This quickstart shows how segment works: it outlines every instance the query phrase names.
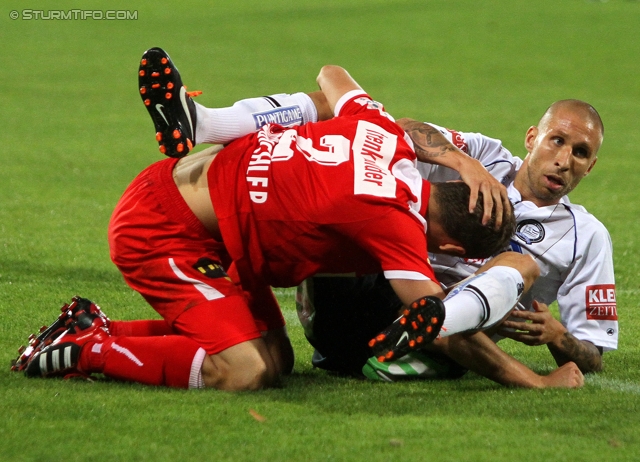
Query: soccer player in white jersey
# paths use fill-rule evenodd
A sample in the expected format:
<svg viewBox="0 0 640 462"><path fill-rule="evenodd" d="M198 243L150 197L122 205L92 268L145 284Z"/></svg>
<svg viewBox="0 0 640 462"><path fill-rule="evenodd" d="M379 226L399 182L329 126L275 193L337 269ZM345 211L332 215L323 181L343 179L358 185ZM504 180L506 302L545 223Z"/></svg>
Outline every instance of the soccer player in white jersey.
<svg viewBox="0 0 640 462"><path fill-rule="evenodd" d="M492 174L508 187L509 197L515 204L518 226L511 250L533 255L541 268L542 274L531 291L522 299L519 311L503 325L500 335L531 345L547 345L559 366L573 360L584 373L602 370L602 352L617 348L618 331L611 243L608 233L602 224L580 206L570 203L567 195L593 169L604 133L600 117L592 106L578 100L565 100L552 104L538 124L527 131L525 142L528 154L524 161L514 156L497 140L478 134L457 132L407 119L397 121L411 134L418 150L420 135L424 140L437 130L473 158L478 159ZM226 143L243 132L258 128L259 116L267 116L299 106L302 122L328 117L320 93L296 94L242 100L229 109L209 110L199 107L203 130L208 142ZM501 383L525 386L536 386L537 377L479 333L444 346L442 350L462 364ZM432 261L444 283L455 283L477 270L483 262L431 254ZM459 180L459 175L451 169L420 163L421 174L433 181ZM548 305L558 300L561 321L557 321L549 312ZM388 368L375 372L389 377ZM413 371L418 375L431 376L433 371L423 373ZM401 368L400 375L407 375L406 368Z"/></svg>
<svg viewBox="0 0 640 462"><path fill-rule="evenodd" d="M546 345L559 365L573 360L584 372L596 372L602 370L602 352L617 349L618 327L611 239L604 225L582 207L571 203L567 196L591 170L596 162L604 131L600 117L592 106L578 100L563 100L550 105L537 126L530 127L525 138L527 153L524 161L514 156L497 140L475 133L461 133L432 125L468 154L482 162L488 170L508 188L509 196L515 207L517 227L511 246L512 250L533 256L541 268L541 276L519 304L526 310L517 311L504 325L499 334L531 345ZM431 260L442 283L452 283L476 271L483 262L432 254ZM432 181L456 180L456 174L428 164L420 164L421 174ZM557 300L561 320L557 321L549 312L548 305ZM413 125L419 131L421 123Z"/></svg>

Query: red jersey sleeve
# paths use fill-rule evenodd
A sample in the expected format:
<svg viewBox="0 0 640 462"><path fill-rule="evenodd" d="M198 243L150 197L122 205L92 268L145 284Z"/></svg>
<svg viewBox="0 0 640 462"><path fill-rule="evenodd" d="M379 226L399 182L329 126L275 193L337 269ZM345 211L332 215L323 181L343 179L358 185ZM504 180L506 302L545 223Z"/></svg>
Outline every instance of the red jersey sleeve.
<svg viewBox="0 0 640 462"><path fill-rule="evenodd" d="M335 111L336 117L355 115L362 115L365 113L370 112L374 116L382 116L393 122L396 122L389 114L385 112L383 104L373 100L367 93L362 90L352 90L341 97L336 104Z"/></svg>

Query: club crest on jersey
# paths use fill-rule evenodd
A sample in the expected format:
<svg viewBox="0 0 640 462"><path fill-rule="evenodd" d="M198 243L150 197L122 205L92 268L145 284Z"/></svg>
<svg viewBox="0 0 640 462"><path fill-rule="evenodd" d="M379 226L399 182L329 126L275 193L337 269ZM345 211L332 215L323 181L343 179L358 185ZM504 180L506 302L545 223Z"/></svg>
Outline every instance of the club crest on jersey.
<svg viewBox="0 0 640 462"><path fill-rule="evenodd" d="M383 111L383 105L380 103L364 97L361 97L356 99L353 101L363 106L367 105L367 109L374 109L379 111Z"/></svg>
<svg viewBox="0 0 640 462"><path fill-rule="evenodd" d="M302 113L299 106L289 106L285 107L280 107L267 111L251 114L255 122L255 126L256 130L260 129L263 126L270 123L277 124L287 127L301 125L303 121Z"/></svg>
<svg viewBox="0 0 640 462"><path fill-rule="evenodd" d="M531 244L540 242L544 239L545 235L545 230L543 225L539 221L531 219L527 219L517 223L516 227L515 236L527 244Z"/></svg>
<svg viewBox="0 0 640 462"><path fill-rule="evenodd" d="M602 284L600 285L595 285L587 286L585 294L586 300L586 318L592 320L617 320L617 309L615 289L615 284Z"/></svg>
<svg viewBox="0 0 640 462"><path fill-rule="evenodd" d="M206 257L204 257L199 259L193 267L205 276L209 278L215 279L223 277L230 280L226 272L220 264Z"/></svg>

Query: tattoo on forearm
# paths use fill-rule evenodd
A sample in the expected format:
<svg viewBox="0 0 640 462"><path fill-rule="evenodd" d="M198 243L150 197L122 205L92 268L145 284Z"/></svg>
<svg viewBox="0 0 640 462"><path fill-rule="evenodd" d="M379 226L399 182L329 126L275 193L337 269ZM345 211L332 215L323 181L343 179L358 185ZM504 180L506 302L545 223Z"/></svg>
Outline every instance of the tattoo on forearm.
<svg viewBox="0 0 640 462"><path fill-rule="evenodd" d="M407 132L413 141L416 153L419 158L430 158L442 156L457 149L437 130L427 124L417 123L407 128Z"/></svg>
<svg viewBox="0 0 640 462"><path fill-rule="evenodd" d="M566 331L562 338L561 345L561 349L549 348L559 365L571 361L575 362L583 372L599 372L602 368L602 362L601 353L598 347L589 342L581 341Z"/></svg>

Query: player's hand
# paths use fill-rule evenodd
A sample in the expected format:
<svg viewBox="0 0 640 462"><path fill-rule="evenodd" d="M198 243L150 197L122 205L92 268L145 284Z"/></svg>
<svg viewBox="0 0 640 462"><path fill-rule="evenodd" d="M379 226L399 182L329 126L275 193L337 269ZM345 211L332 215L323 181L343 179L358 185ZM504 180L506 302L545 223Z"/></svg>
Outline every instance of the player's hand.
<svg viewBox="0 0 640 462"><path fill-rule="evenodd" d="M573 362L569 362L554 370L548 375L543 377L543 387L548 388L581 388L584 384L584 377L577 365Z"/></svg>
<svg viewBox="0 0 640 462"><path fill-rule="evenodd" d="M480 191L483 196L484 215L481 222L485 225L490 221L494 208L496 220L494 228L498 229L502 223L511 213L511 206L505 186L492 176L480 162L475 159L469 158L461 167L459 172L462 179L470 188L471 192L470 196L469 209L471 214L475 208Z"/></svg>
<svg viewBox="0 0 640 462"><path fill-rule="evenodd" d="M479 160L470 157L455 146L441 133L431 125L407 118L403 118L395 121L412 139L418 161L451 168L459 173L462 179L471 189L469 208L470 214L474 211L479 193L482 192L484 212L482 222L485 226L491 219L495 207L496 220L495 227L500 228L506 214L507 218L511 212L511 207L505 187L488 172Z"/></svg>
<svg viewBox="0 0 640 462"><path fill-rule="evenodd" d="M521 342L527 345L533 346L544 345L552 342L561 336L567 331L562 324L553 317L546 304L537 301L533 301L534 312L513 310L508 320L502 323L497 333L502 336ZM523 321L514 321L513 318L518 318Z"/></svg>

